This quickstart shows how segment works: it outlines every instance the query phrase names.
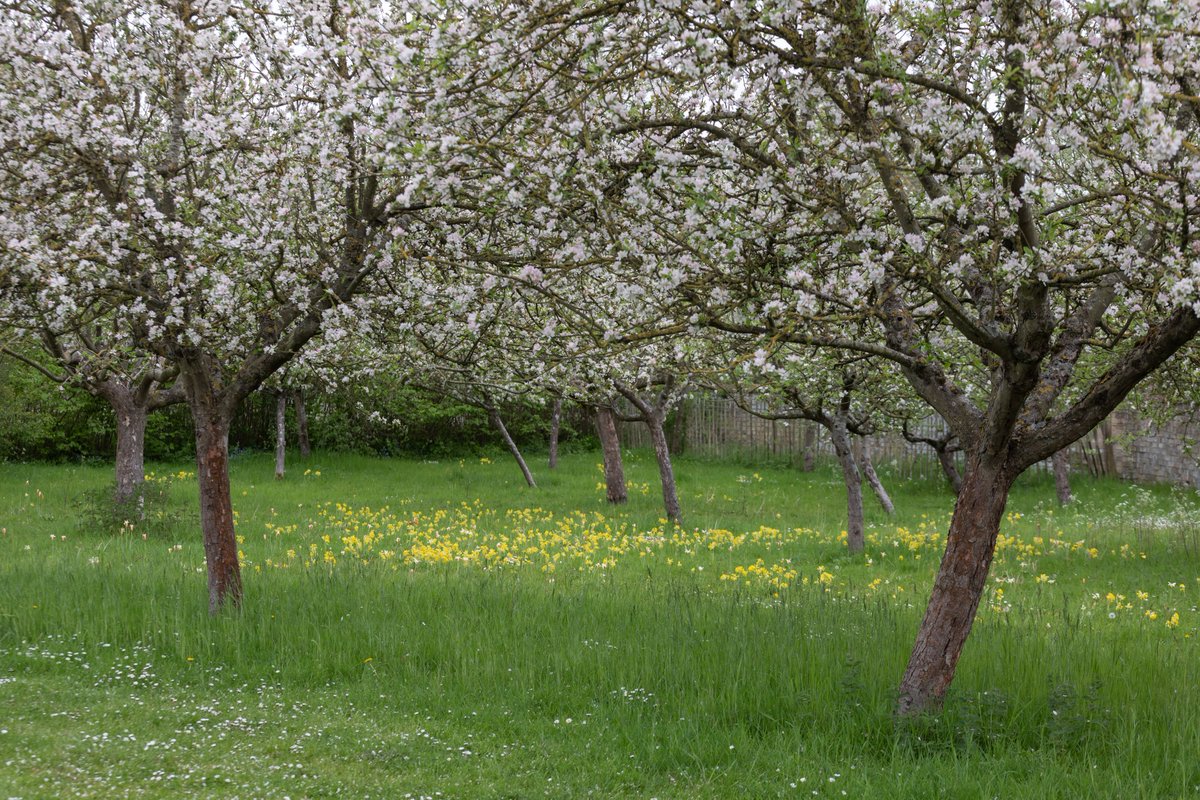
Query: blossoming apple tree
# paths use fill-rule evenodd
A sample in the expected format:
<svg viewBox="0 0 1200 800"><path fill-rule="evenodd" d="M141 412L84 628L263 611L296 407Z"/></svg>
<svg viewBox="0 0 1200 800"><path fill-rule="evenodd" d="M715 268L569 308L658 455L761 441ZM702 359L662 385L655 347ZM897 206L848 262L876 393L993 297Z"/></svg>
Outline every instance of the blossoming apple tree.
<svg viewBox="0 0 1200 800"><path fill-rule="evenodd" d="M44 289L54 326L78 308L109 307L136 321L137 346L160 357L182 387L194 421L210 609L239 603L242 593L226 459L229 425L237 405L320 331L330 311L354 295L369 274L408 257L417 210L443 202L455 189L444 177L455 120L471 117L447 74L458 74L445 21L419 2L410 7L317 1L270 8L224 3L101 1L85 4L16 2L7 5L0 27L0 157L2 269Z"/></svg>
<svg viewBox="0 0 1200 800"><path fill-rule="evenodd" d="M916 392L946 420L965 453L965 469L939 572L900 687L898 713L916 713L939 706L953 675L981 598L1010 487L1018 475L1088 432L1200 330L1200 244L1193 232L1200 164L1197 130L1200 3L1146 1L1032 6L1018 0L925 4L894 0L720 4L686 1L544 12L548 27L588 27L604 14L610 27L653 36L613 54L636 54L644 69L611 75L612 82L654 86L622 109L597 109L593 147L620 136L620 150L644 153L645 168L610 197L635 219L692 253L672 279L682 322L877 356L891 361Z"/></svg>
<svg viewBox="0 0 1200 800"><path fill-rule="evenodd" d="M17 282L4 286L4 310L0 314L0 325L14 337L14 343L0 346L1 353L26 364L61 386L76 386L105 401L114 413L116 437L114 501L120 506L137 501L145 479L144 456L147 417L154 411L184 401L182 388L175 379L178 371L170 368L162 357L139 348L128 321L110 312L96 319L86 312L68 315L66 323L53 327L46 310L52 306L41 286Z"/></svg>

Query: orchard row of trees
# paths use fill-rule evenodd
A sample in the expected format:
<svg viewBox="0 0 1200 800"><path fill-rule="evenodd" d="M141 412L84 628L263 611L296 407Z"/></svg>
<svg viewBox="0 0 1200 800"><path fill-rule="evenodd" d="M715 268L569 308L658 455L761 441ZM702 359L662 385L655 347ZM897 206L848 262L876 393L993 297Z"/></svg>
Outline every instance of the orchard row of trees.
<svg viewBox="0 0 1200 800"><path fill-rule="evenodd" d="M672 517L663 413L689 375L827 426L836 442L871 425L882 405L923 403L944 418L966 459L945 553L899 692L900 714L936 708L949 685L983 591L1008 493L1017 475L1084 435L1192 341L1200 326L1200 246L1192 232L1200 158L1196 125L1200 99L1200 6L1196 0L1029 4L1020 0L835 0L831 2L590 0L403 0L391 4L312 0L258 6L225 0L6 1L0 26L0 310L12 335L39 342L52 361L51 376L87 387L113 405L125 447L141 440L147 413L170 402L186 403L193 421L211 610L242 597L228 475L228 432L237 407L254 391L304 376L391 373L488 410L500 430L499 399L537 395L604 407L620 395L652 429Z"/></svg>

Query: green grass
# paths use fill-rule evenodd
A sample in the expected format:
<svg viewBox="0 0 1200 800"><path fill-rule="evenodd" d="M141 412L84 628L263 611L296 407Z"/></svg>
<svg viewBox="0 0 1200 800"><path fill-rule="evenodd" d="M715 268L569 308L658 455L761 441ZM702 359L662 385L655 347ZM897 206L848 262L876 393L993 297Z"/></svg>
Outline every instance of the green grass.
<svg viewBox="0 0 1200 800"><path fill-rule="evenodd" d="M681 460L677 467L687 530L675 533L662 524L653 459L636 452L628 464L632 501L616 512L604 505L596 454L570 455L532 491L502 457L433 463L319 455L276 482L267 456L236 457L232 482L245 554L246 602L241 613L208 617L192 477L165 480L167 520L114 534L81 528L78 498L110 480L106 466L0 465L0 797L715 797L1179 797L1200 795L1200 565L1196 493L1076 479L1077 503L1065 512L1053 507L1050 481L1033 475L1017 485L989 590L944 713L898 726L890 715L895 691L927 595L952 497L934 482L893 482L896 518L868 509L868 553L850 558L839 541L844 501L837 474ZM502 558L520 530L530 530L533 552ZM341 538L371 530L382 538L357 550ZM182 464L155 466L161 476L195 468ZM736 538L766 525L780 533Z"/></svg>

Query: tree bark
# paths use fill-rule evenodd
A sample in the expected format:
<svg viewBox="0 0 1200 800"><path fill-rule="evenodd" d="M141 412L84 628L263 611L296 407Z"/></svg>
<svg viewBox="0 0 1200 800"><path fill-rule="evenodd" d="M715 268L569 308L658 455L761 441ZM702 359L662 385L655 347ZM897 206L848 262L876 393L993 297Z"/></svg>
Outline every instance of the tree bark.
<svg viewBox="0 0 1200 800"><path fill-rule="evenodd" d="M499 433L516 461L528 486L536 488L536 482L519 449L509 433L497 409L489 406L487 410L489 421Z"/></svg>
<svg viewBox="0 0 1200 800"><path fill-rule="evenodd" d="M561 419L562 403L561 398L555 398L552 408L549 444L548 469L557 469Z"/></svg>
<svg viewBox="0 0 1200 800"><path fill-rule="evenodd" d="M626 502L628 498L615 415L611 407L602 405L595 408L597 432L602 448L607 500L613 504L621 504Z"/></svg>
<svg viewBox="0 0 1200 800"><path fill-rule="evenodd" d="M665 512L668 520L677 523L681 522L682 517L667 439L664 428L664 420L661 411L644 416L644 420L649 429L659 470Z"/></svg>
<svg viewBox="0 0 1200 800"><path fill-rule="evenodd" d="M287 394L281 390L276 396L276 419L275 476L275 480L282 480L285 475L286 443L286 416Z"/></svg>
<svg viewBox="0 0 1200 800"><path fill-rule="evenodd" d="M206 559L210 613L215 614L227 606L240 607L243 595L243 586L238 555L230 486L228 447L229 429L234 407L233 402L224 402L216 390L204 356L198 355L187 359L180 371L194 427L201 526Z"/></svg>
<svg viewBox="0 0 1200 800"><path fill-rule="evenodd" d="M1055 480L1057 500L1060 506L1065 506L1071 503L1073 499L1070 482L1070 472L1067 449L1063 449L1054 454L1052 458L1053 471Z"/></svg>
<svg viewBox="0 0 1200 800"><path fill-rule="evenodd" d="M856 442L856 456L862 473L885 512L890 515L895 513L894 505L875 469L871 460L867 441L860 436Z"/></svg>
<svg viewBox="0 0 1200 800"><path fill-rule="evenodd" d="M134 501L144 483L144 448L148 409L145 404L139 403L133 392L124 387L117 387L101 392L112 406L116 419L116 434L115 483L114 501L119 505Z"/></svg>
<svg viewBox="0 0 1200 800"><path fill-rule="evenodd" d="M854 554L861 553L864 548L864 522L861 484L862 480L853 452L845 420L838 418L832 418L828 425L833 446L841 468L847 495L847 545L850 553Z"/></svg>
<svg viewBox="0 0 1200 800"><path fill-rule="evenodd" d="M213 615L227 605L237 607L241 605L243 592L233 515L228 466L228 446L229 420L217 410L193 409L196 444L197 470L200 498L200 515L208 573L209 609Z"/></svg>
<svg viewBox="0 0 1200 800"><path fill-rule="evenodd" d="M935 448L935 450L940 466L951 488L955 495L960 494L962 487L962 478L959 472L956 461L954 452L947 447Z"/></svg>
<svg viewBox="0 0 1200 800"><path fill-rule="evenodd" d="M301 458L306 459L311 456L311 449L305 398L303 390L297 390L294 395L294 400L297 430L297 442Z"/></svg>
<svg viewBox="0 0 1200 800"><path fill-rule="evenodd" d="M948 534L946 548L934 585L900 688L897 712L900 716L909 716L938 709L954 676L958 660L974 619L984 590L1008 496L1015 475L1000 462L986 462L971 454L966 467L962 489L957 499Z"/></svg>
<svg viewBox="0 0 1200 800"><path fill-rule="evenodd" d="M805 424L803 433L802 454L802 470L809 473L815 469L815 458L817 443L817 431L815 426L811 424Z"/></svg>

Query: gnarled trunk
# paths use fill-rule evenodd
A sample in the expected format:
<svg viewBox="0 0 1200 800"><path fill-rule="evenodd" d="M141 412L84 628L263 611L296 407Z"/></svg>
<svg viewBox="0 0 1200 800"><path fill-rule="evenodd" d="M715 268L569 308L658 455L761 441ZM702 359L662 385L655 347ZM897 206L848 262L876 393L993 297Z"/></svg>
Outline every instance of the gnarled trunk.
<svg viewBox="0 0 1200 800"><path fill-rule="evenodd" d="M1053 471L1055 480L1057 500L1061 507L1071 503L1073 499L1070 482L1070 471L1067 451L1064 449L1057 452L1052 458Z"/></svg>
<svg viewBox="0 0 1200 800"><path fill-rule="evenodd" d="M897 711L902 717L938 709L954 676L958 660L978 609L994 554L996 541L1014 475L1001 463L987 462L973 455L968 461L947 537L946 549L937 574L931 596L901 683Z"/></svg>
<svg viewBox="0 0 1200 800"><path fill-rule="evenodd" d="M536 488L536 482L519 449L509 433L497 409L489 406L487 410L489 421L501 436L510 452L516 461L528 486Z"/></svg>
<svg viewBox="0 0 1200 800"><path fill-rule="evenodd" d="M548 468L553 469L557 468L561 418L562 402L561 398L556 398L553 403L551 417L551 422L549 442Z"/></svg>
<svg viewBox="0 0 1200 800"><path fill-rule="evenodd" d="M881 506L888 515L895 513L894 505L875 469L872 462L867 441L860 437L856 443L856 458L859 463L861 471Z"/></svg>
<svg viewBox="0 0 1200 800"><path fill-rule="evenodd" d="M626 502L628 498L615 416L612 408L608 406L599 406L595 408L597 432L602 449L607 501L613 504L621 504Z"/></svg>
<svg viewBox="0 0 1200 800"><path fill-rule="evenodd" d="M862 552L864 548L864 523L861 485L862 481L858 466L853 454L849 435L844 419L832 418L828 425L832 442L842 473L847 495L847 545L850 553L854 554Z"/></svg>
<svg viewBox="0 0 1200 800"><path fill-rule="evenodd" d="M286 411L287 395L283 392L278 392L276 400L276 436L275 459L275 479L280 480L284 478L285 474L286 446Z"/></svg>
<svg viewBox="0 0 1200 800"><path fill-rule="evenodd" d="M297 390L294 394L294 399L297 433L297 443L301 458L308 459L311 454L311 450L305 398L303 390Z"/></svg>

